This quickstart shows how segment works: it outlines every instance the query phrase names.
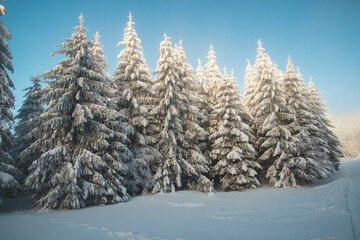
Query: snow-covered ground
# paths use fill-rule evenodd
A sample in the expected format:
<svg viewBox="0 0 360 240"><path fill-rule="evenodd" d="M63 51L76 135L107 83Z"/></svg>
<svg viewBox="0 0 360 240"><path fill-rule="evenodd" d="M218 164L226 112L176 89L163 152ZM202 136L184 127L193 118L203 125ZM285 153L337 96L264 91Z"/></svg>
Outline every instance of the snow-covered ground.
<svg viewBox="0 0 360 240"><path fill-rule="evenodd" d="M161 194L132 198L129 202L108 206L69 211L34 211L29 209L29 205L23 207L29 197L23 197L11 200L4 200L5 206L0 208L0 239L4 240L11 239L47 239L132 239L137 240L154 239L217 239L326 239L360 239L360 159L354 160L344 160L341 165L341 170L329 179L323 181L312 187L292 189L277 189L263 188L241 192L217 193L206 195L202 193L190 191L182 191L171 194Z"/></svg>

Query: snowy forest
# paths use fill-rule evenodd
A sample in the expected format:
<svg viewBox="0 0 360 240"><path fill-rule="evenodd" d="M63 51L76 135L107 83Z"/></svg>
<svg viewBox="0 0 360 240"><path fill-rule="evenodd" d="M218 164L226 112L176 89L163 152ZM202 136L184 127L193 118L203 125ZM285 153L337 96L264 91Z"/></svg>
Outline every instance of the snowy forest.
<svg viewBox="0 0 360 240"><path fill-rule="evenodd" d="M327 177L339 169L340 159L343 155L340 143L327 116L325 106L312 78L306 84L299 69L293 66L290 56L284 74L266 52L262 42L258 41L256 61L247 65L244 75L244 93L239 92L240 87L232 71L225 68L221 71L217 64L214 47L210 46L206 63L202 65L199 59L196 69L189 64L181 41L174 45L165 33L159 49L159 59L155 70L149 69L144 58L140 40L134 28L135 24L130 13L123 37L118 44L121 48L113 76L108 75L106 60L98 32L90 40L82 13L71 37L65 39L51 55L58 54L63 57L52 69L31 78L33 85L27 89L23 103L17 114L13 113L15 98L12 92L14 87L9 74L14 71L11 61L13 57L7 42L11 40L11 35L4 23L0 21L0 169L0 193L2 197L15 197L22 193L31 194L34 205L40 209L76 209L88 206L111 204L128 201L132 196L172 192L180 190L193 190L207 193L213 191L239 191L265 186L279 188L303 186ZM7 13L2 6L1 15Z"/></svg>

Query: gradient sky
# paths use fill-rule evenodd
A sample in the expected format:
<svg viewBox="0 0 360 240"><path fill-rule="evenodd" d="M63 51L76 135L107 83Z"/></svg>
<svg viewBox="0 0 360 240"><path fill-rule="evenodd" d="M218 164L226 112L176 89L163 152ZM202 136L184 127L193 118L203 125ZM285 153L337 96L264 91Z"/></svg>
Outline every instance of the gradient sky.
<svg viewBox="0 0 360 240"><path fill-rule="evenodd" d="M132 14L136 30L142 42L145 57L150 69L154 71L159 55L159 46L165 31L175 44L181 38L189 61L196 70L198 57L205 63L210 43L214 46L220 70L225 66L229 69L233 68L238 81L242 87L247 57L254 64L258 38L260 38L266 51L279 66L285 72L288 54L292 59L294 64L299 66L305 80L311 75L318 89L322 94L329 111L333 113L360 111L360 0L239 0L235 1L223 0L212 1L188 0L167 1L153 0L102 0L6 0L3 4L7 10L7 15L1 18L12 34L13 39L9 44L14 57L13 62L15 72L11 76L16 88L16 111L20 107L24 93L22 90L31 84L30 78L53 68L63 56L49 56L63 40L61 39L70 37L78 23L78 16L83 13L85 20L85 26L89 29L88 37L92 39L95 32L99 31L107 60L109 73L112 74L117 62L117 56L121 49L117 44L123 38L123 30L126 26L129 10Z"/></svg>

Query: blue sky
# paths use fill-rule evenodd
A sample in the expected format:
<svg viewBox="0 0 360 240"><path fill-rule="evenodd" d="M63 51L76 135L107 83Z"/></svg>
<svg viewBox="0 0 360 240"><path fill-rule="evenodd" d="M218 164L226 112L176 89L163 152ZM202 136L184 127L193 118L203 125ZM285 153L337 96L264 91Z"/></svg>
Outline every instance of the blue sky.
<svg viewBox="0 0 360 240"><path fill-rule="evenodd" d="M262 40L263 46L274 61L278 63L281 70L285 71L288 54L293 59L293 63L299 66L305 80L311 75L323 97L330 112L335 113L360 111L360 0L354 0L240 0L234 1L222 0L215 1L185 0L181 1L135 0L130 1L118 0L42 0L6 0L3 4L7 10L7 15L1 18L11 32L13 39L9 44L14 57L13 62L15 72L11 76L15 84L16 110L20 107L25 88L30 85L30 77L40 74L54 67L62 56L49 57L57 45L62 43L62 38L69 38L78 24L78 16L83 12L85 20L85 25L89 30L88 37L92 39L97 30L102 36L100 40L104 46L104 52L108 60L108 70L111 75L117 63L116 58L121 48L116 46L123 36L123 30L126 26L129 10L132 13L136 31L141 39L145 57L151 70L155 69L159 54L159 46L165 31L172 39L174 45L181 38L188 58L196 70L198 57L205 63L210 43L214 46L218 60L218 64L221 69L225 66L229 69L233 68L240 85L243 86L243 76L245 72L247 57L253 63L255 59L258 37Z"/></svg>

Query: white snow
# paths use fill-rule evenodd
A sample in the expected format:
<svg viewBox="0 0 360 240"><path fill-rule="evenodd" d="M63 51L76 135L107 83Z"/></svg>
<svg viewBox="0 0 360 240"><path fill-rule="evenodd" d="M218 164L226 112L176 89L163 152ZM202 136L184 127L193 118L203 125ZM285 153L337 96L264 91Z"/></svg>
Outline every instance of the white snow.
<svg viewBox="0 0 360 240"><path fill-rule="evenodd" d="M181 191L174 193L138 197L132 198L129 202L100 207L90 207L78 210L48 211L33 211L23 206L29 197L22 197L10 200L4 199L4 206L0 206L0 234L2 240L19 239L88 239L129 239L140 240L181 239L185 240L194 239L217 239L317 239L360 239L360 159L342 161L341 170L328 179L320 182L311 187L276 189L263 187L258 189L241 192L219 192L207 194L191 191Z"/></svg>

